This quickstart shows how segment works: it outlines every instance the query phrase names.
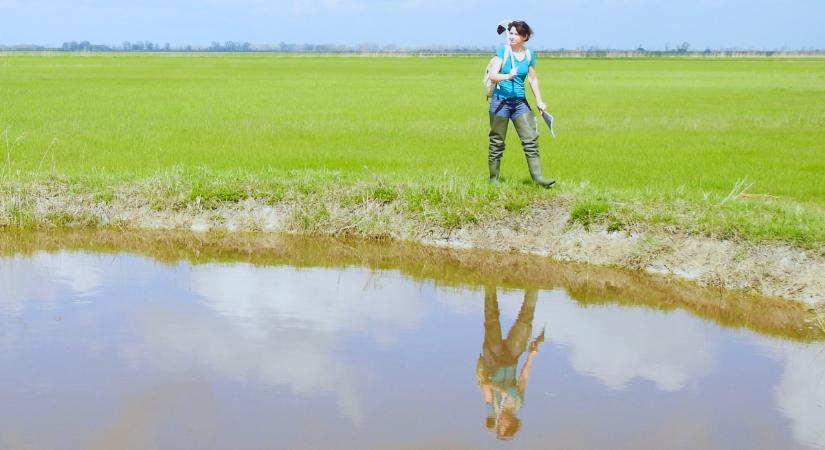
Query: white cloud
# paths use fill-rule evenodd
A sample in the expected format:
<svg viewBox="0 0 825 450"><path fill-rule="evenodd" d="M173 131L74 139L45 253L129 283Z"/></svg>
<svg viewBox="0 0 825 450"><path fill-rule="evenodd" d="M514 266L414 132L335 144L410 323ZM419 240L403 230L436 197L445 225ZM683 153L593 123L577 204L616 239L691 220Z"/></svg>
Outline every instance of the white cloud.
<svg viewBox="0 0 825 450"><path fill-rule="evenodd" d="M423 292L414 283L406 282L395 272L380 272L363 269L332 270L328 269L302 269L282 267L259 267L243 264L195 266L191 272L192 290L203 297L208 305L222 315L243 320L248 332L260 333L253 328L259 326L267 328L273 319L288 321L306 328L329 332L348 331L364 332L383 341L392 341L401 329L414 327L423 319L427 306L421 299Z"/></svg>
<svg viewBox="0 0 825 450"><path fill-rule="evenodd" d="M562 291L556 291L536 307L536 324L546 323L546 338L569 347L572 367L581 373L594 376L613 389L622 389L631 381L638 378L654 382L659 390L677 391L698 378L711 372L714 367L713 346L708 336L707 323L682 311L663 312L646 308L592 307L584 308L567 299Z"/></svg>
<svg viewBox="0 0 825 450"><path fill-rule="evenodd" d="M631 308L610 306L584 308L573 301L561 290L540 293L534 317L533 335L537 334L545 327L545 340L569 348L571 366L580 373L595 377L610 389L622 389L635 378L653 381L658 389L666 391L677 391L698 378L710 373L714 369L713 348L707 330L708 325L701 320L681 311L665 312L643 308ZM518 313L523 295L521 291L499 291L499 299L503 326L507 327L505 320L512 320ZM467 305L455 303L448 295L440 301L460 311L467 311ZM479 292L476 306L479 311L483 309L483 292Z"/></svg>
<svg viewBox="0 0 825 450"><path fill-rule="evenodd" d="M791 428L794 438L804 445L811 445L815 447L825 447L825 347L821 344L805 344L781 341L767 342L766 338L760 338L757 345L767 348L772 355L784 364L783 373L775 391L776 402L780 410L791 422Z"/></svg>
<svg viewBox="0 0 825 450"><path fill-rule="evenodd" d="M252 338L241 331L240 318L217 317L203 311L156 305L143 311L136 319L136 330L143 339L142 343L124 345L119 352L125 359L140 367L148 367L154 370L186 372L206 368L216 371L221 377L240 382L253 382L288 386L295 394L312 396L330 393L334 395L342 412L356 425L362 422L363 412L354 371L337 353L336 334L316 330L287 328L274 325L263 335Z"/></svg>
<svg viewBox="0 0 825 450"><path fill-rule="evenodd" d="M77 253L69 253L62 252L53 254L43 253L36 254L33 260L34 264L43 268L55 279L68 285L77 296L88 296L94 294L103 282L102 274L106 267L105 255L99 254Z"/></svg>
<svg viewBox="0 0 825 450"><path fill-rule="evenodd" d="M243 264L193 266L190 275L190 287L211 311L178 310L170 306L153 306L137 318L137 328L144 342L123 347L120 352L126 359L166 370L189 371L205 366L231 379L287 386L299 395L333 394L341 411L357 426L363 419L359 374L364 370L353 367L340 353L342 333L353 332L362 333L385 345L392 344L403 330L417 326L425 316L427 305L421 298L429 294L415 283L404 280L397 272L379 272L362 269L300 269L285 267L260 267Z"/></svg>
<svg viewBox="0 0 825 450"><path fill-rule="evenodd" d="M60 291L68 288L75 297L84 297L94 294L103 282L103 273L107 265L105 256L83 253L58 252L54 253L39 252L30 257L18 257L5 258L0 268L0 278L3 288L0 292L0 310L9 313L21 311L26 302L35 301L55 302Z"/></svg>

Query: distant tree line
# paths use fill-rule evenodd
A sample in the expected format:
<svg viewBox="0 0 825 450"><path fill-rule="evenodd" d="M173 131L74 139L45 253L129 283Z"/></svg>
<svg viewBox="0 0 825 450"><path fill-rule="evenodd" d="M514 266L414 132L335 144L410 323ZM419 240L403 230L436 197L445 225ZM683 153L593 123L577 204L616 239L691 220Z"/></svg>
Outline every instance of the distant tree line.
<svg viewBox="0 0 825 450"><path fill-rule="evenodd" d="M119 45L94 44L88 41L66 41L58 48L29 44L7 45L0 44L0 51L54 51L77 52L272 52L295 53L349 53L417 55L432 54L489 54L494 50L494 46L454 46L434 45L423 47L405 48L394 45L381 45L370 43L364 43L353 46L334 44L298 44L282 42L278 44L254 44L238 41L213 42L209 45L195 45L173 46L168 42L163 44L140 40L142 41L124 41ZM666 43L663 50L649 50L640 45L635 49L606 49L595 46L583 46L572 49L534 49L546 55L555 56L613 57L632 56L662 57L674 55L695 56L740 56L825 55L825 49L792 49L760 50L733 48L693 50L687 41L674 46Z"/></svg>
<svg viewBox="0 0 825 450"><path fill-rule="evenodd" d="M107 51L137 51L135 52L144 51L172 51L172 47L169 43L165 43L162 47L160 44L149 41L138 41L133 43L129 41L123 41L120 48L111 48Z"/></svg>
<svg viewBox="0 0 825 450"><path fill-rule="evenodd" d="M59 50L66 51L77 51L134 52L195 51L196 49L191 46L179 47L172 47L170 43L161 44L142 40L133 42L129 41L123 41L120 46L101 45L91 44L87 41L77 42L76 41L64 42ZM197 48L197 51L242 51L241 46L233 42L227 42L227 48L216 42L207 48ZM250 45L249 43L245 43L247 50ZM226 49L231 47L231 50Z"/></svg>

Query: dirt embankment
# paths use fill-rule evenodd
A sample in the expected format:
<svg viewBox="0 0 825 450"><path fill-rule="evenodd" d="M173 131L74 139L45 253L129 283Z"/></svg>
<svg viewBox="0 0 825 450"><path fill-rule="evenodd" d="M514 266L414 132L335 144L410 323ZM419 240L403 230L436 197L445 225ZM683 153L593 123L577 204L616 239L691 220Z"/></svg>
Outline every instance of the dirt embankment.
<svg viewBox="0 0 825 450"><path fill-rule="evenodd" d="M322 213L317 210L318 205L283 203L268 204L260 200L248 199L204 208L196 201L181 208L160 208L144 200L120 196L125 200L99 201L87 196L41 194L24 200L7 198L0 201L0 222L9 228L27 228L82 227L157 230L190 230L195 232L226 233L249 231L277 233L339 235L417 242L441 247L486 249L543 256L555 260L626 268L666 274L691 280L702 285L803 301L812 305L825 303L825 257L818 253L782 244L755 244L743 241L727 241L675 232L643 230L608 232L604 227L587 230L577 224L571 224L569 207L562 201L530 206L519 212L500 218L479 221L456 228L447 228L380 202L364 202L353 206L323 205Z"/></svg>
<svg viewBox="0 0 825 450"><path fill-rule="evenodd" d="M701 285L740 290L762 295L781 297L816 304L825 302L825 258L812 252L782 244L756 244L659 231L609 232L603 229L588 231L579 226L568 227L568 210L550 207L542 209L535 208L518 220L507 220L489 224L479 224L452 231L445 237L428 241L439 244L524 252L547 256L556 260L629 268L671 275L695 281Z"/></svg>

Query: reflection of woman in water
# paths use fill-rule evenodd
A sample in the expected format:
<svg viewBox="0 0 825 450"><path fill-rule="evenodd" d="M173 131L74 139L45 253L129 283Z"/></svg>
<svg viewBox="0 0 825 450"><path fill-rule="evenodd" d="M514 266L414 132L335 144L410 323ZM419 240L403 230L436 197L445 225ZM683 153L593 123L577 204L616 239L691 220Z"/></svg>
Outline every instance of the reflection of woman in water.
<svg viewBox="0 0 825 450"><path fill-rule="evenodd" d="M520 421L515 414L522 406L525 389L531 366L539 345L543 341L544 331L530 344L527 358L518 377L516 375L519 358L527 348L527 344L532 332L532 324L537 298L537 292L534 288L526 290L520 312L506 339L502 339L499 307L494 287L485 287L485 333L482 353L479 357L476 370L477 380L485 401L491 409L486 419L487 430L495 432L498 439L512 439L520 427Z"/></svg>

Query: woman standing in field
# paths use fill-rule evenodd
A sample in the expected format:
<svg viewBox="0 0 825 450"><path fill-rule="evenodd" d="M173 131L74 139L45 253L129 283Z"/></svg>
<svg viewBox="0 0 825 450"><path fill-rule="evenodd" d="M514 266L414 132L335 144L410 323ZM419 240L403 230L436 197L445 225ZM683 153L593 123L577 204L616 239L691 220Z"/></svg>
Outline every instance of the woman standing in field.
<svg viewBox="0 0 825 450"><path fill-rule="evenodd" d="M533 31L525 21L512 21L507 26L509 49L504 46L498 48L492 65L494 69L488 79L497 84L491 99L489 111L490 123L488 160L491 183L498 184L501 158L505 149L505 141L508 125L511 119L521 142L533 181L543 187L549 187L555 184L555 180L543 178L539 152L536 119L526 99L525 78L529 83L539 110L543 113L547 108L542 99L535 67L535 57L523 44L532 37Z"/></svg>

